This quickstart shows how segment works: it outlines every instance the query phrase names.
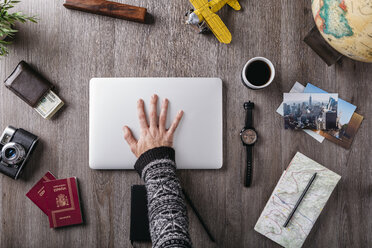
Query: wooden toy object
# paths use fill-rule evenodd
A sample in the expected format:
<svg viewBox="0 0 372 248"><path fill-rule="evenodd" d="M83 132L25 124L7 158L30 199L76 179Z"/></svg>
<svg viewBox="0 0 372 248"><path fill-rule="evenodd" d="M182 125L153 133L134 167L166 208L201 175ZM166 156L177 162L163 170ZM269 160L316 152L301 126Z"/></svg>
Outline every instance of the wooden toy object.
<svg viewBox="0 0 372 248"><path fill-rule="evenodd" d="M147 13L147 9L145 8L123 4L109 1L101 0L66 0L64 7L70 9L79 10L85 12L96 14L103 15L135 22L145 23L145 18Z"/></svg>

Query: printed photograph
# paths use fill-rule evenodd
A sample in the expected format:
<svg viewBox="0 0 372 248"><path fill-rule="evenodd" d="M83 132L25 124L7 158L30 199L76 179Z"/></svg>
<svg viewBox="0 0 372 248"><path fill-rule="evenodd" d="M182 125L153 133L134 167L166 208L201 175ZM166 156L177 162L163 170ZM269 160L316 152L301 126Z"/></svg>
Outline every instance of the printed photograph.
<svg viewBox="0 0 372 248"><path fill-rule="evenodd" d="M328 131L329 135L331 135L335 137L335 138L342 139L346 134L349 124L356 109L356 106L343 100L340 97L338 100L337 115L339 120L338 123L338 129ZM315 86L310 83L308 83L305 88L304 93L327 93L327 92Z"/></svg>
<svg viewBox="0 0 372 248"><path fill-rule="evenodd" d="M284 93L283 98L283 112L285 129L301 129L324 130L339 130L338 103L338 94L312 93Z"/></svg>
<svg viewBox="0 0 372 248"><path fill-rule="evenodd" d="M335 137L333 131L321 131L323 130L315 131L330 141L339 145L346 149L350 149L351 146L354 138L361 125L364 118L364 117L359 114L355 112L354 112L349 122L346 126L342 124L342 134L340 131L339 137Z"/></svg>

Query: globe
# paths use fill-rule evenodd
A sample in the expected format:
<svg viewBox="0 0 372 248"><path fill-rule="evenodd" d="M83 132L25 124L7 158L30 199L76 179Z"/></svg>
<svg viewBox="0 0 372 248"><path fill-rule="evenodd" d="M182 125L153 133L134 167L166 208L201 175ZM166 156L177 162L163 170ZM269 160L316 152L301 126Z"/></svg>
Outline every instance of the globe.
<svg viewBox="0 0 372 248"><path fill-rule="evenodd" d="M312 12L317 27L324 39L335 49L342 54L353 59L365 62L372 62L372 0L312 0Z"/></svg>

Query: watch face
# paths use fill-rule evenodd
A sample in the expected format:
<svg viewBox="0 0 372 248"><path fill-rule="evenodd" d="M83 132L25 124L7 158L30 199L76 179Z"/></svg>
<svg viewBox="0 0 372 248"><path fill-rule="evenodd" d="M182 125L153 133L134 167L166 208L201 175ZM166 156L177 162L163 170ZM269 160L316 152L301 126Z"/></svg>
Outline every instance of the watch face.
<svg viewBox="0 0 372 248"><path fill-rule="evenodd" d="M257 134L255 130L251 129L246 129L241 132L241 139L243 143L247 145L251 145L255 143L257 140Z"/></svg>

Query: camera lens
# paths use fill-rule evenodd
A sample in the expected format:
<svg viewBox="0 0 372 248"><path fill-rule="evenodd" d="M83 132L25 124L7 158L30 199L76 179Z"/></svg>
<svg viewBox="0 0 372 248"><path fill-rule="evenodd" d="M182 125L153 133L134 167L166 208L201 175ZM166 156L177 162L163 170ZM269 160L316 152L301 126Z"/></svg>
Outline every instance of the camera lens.
<svg viewBox="0 0 372 248"><path fill-rule="evenodd" d="M13 142L10 142L3 146L1 153L1 157L3 161L4 162L10 165L13 165L19 163L24 159L26 154L25 150L23 146L17 143Z"/></svg>
<svg viewBox="0 0 372 248"><path fill-rule="evenodd" d="M6 149L5 152L5 157L8 159L12 159L16 157L16 150L13 148L8 148L10 149Z"/></svg>

